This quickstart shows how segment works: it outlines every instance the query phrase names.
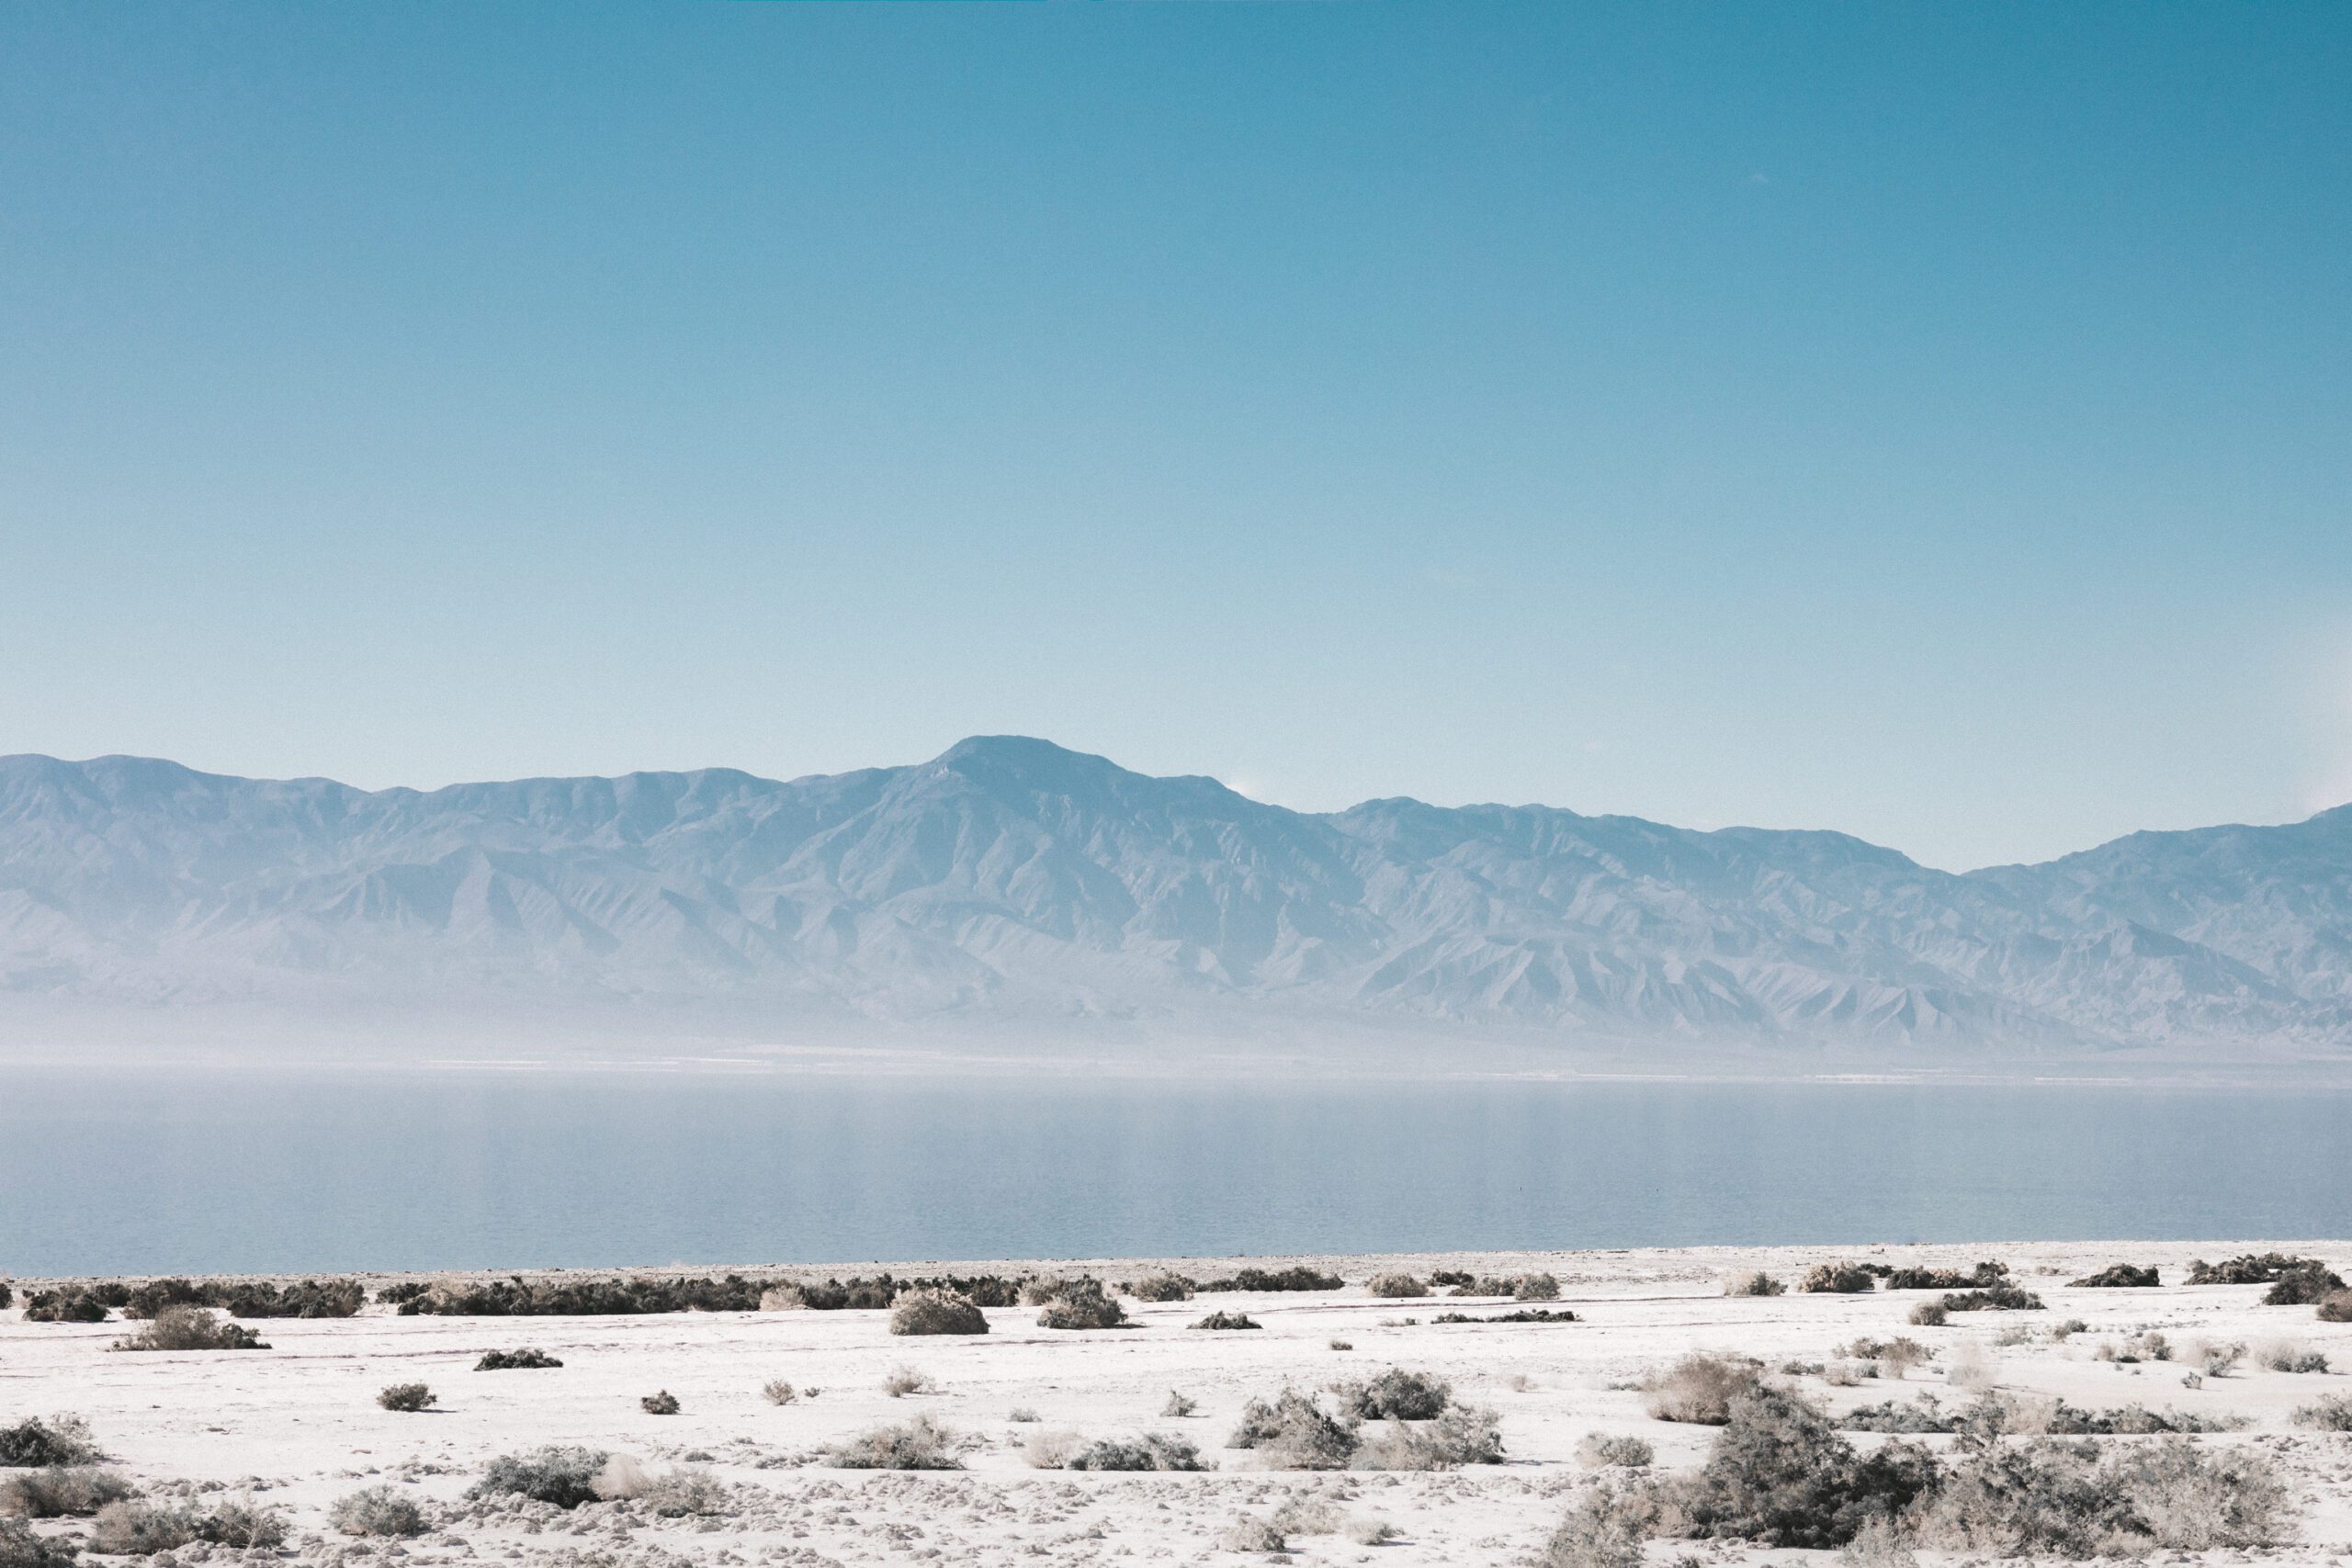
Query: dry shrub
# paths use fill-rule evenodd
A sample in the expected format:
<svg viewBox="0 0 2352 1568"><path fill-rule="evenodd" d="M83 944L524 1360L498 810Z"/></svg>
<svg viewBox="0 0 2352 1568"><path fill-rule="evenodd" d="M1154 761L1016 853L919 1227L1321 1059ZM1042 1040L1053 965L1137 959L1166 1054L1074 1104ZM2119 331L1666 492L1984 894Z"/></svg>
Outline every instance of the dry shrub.
<svg viewBox="0 0 2352 1568"><path fill-rule="evenodd" d="M695 1466L679 1466L652 1480L639 1495L649 1510L660 1517L709 1517L729 1513L727 1488L710 1471Z"/></svg>
<svg viewBox="0 0 2352 1568"><path fill-rule="evenodd" d="M1914 1305L1908 1315L1908 1323L1917 1326L1942 1326L1947 1323L1949 1314L1947 1308L1939 1302L1922 1302Z"/></svg>
<svg viewBox="0 0 2352 1568"><path fill-rule="evenodd" d="M1139 1301L1159 1303L1191 1300L1195 1292L1195 1282L1189 1277L1170 1272L1156 1272L1139 1277L1126 1287L1126 1293Z"/></svg>
<svg viewBox="0 0 2352 1568"><path fill-rule="evenodd" d="M762 1393L768 1403L777 1405L787 1405L797 1402L798 1394L794 1385L786 1380L773 1380L763 1386Z"/></svg>
<svg viewBox="0 0 2352 1568"><path fill-rule="evenodd" d="M1057 1470L1065 1468L1072 1455L1078 1451L1084 1440L1078 1433L1065 1430L1043 1430L1027 1435L1023 1443L1023 1460L1031 1469Z"/></svg>
<svg viewBox="0 0 2352 1568"><path fill-rule="evenodd" d="M1007 1420L1016 1424L1035 1424L1041 1419L1039 1413L1032 1407L1017 1406L1008 1412ZM1178 1396L1171 1395L1171 1400Z"/></svg>
<svg viewBox="0 0 2352 1568"><path fill-rule="evenodd" d="M1546 1544L1537 1568L1643 1568L1642 1540L1655 1527L1657 1513L1655 1495L1645 1488L1617 1489L1600 1485L1587 1493L1565 1517Z"/></svg>
<svg viewBox="0 0 2352 1568"><path fill-rule="evenodd" d="M979 1308L965 1297L943 1290L926 1289L902 1294L891 1307L888 1331L897 1336L964 1335L988 1334L988 1321Z"/></svg>
<svg viewBox="0 0 2352 1568"><path fill-rule="evenodd" d="M1414 1421L1431 1420L1442 1413L1450 1403L1451 1388L1444 1381L1392 1367L1368 1382L1343 1384L1335 1389L1344 1413L1359 1420L1386 1419Z"/></svg>
<svg viewBox="0 0 2352 1568"><path fill-rule="evenodd" d="M1182 1418L1195 1415L1199 1408L1197 1401L1180 1392L1171 1390L1159 1413L1163 1417Z"/></svg>
<svg viewBox="0 0 2352 1568"><path fill-rule="evenodd" d="M2352 1323L2352 1291L2332 1292L2318 1302L2315 1314L2320 1322Z"/></svg>
<svg viewBox="0 0 2352 1568"><path fill-rule="evenodd" d="M2177 1438L2154 1445L2103 1449L2095 1443L2041 1438L2024 1443L1988 1443L1958 1466L1914 1522L1914 1539L1929 1549L2052 1557L2137 1556L2155 1549L2196 1551L2276 1544L2288 1536L2291 1516L2286 1490L2265 1458L2247 1450L2209 1450Z"/></svg>
<svg viewBox="0 0 2352 1568"><path fill-rule="evenodd" d="M676 1397L665 1389L640 1398L640 1407L647 1414L658 1416L673 1416L678 1414L682 1407Z"/></svg>
<svg viewBox="0 0 2352 1568"><path fill-rule="evenodd" d="M1268 1270L1253 1267L1238 1269L1234 1275L1201 1282L1196 1288L1202 1292L1289 1292L1335 1291L1343 1288L1344 1280L1338 1275L1322 1273L1302 1264L1283 1270Z"/></svg>
<svg viewBox="0 0 2352 1568"><path fill-rule="evenodd" d="M870 1470L937 1471L963 1469L962 1461L953 1452L953 1435L926 1416L919 1416L910 1422L874 1428L825 1450L825 1462L838 1468Z"/></svg>
<svg viewBox="0 0 2352 1568"><path fill-rule="evenodd" d="M1579 1462L1592 1468L1645 1469L1654 1462L1655 1450L1648 1442L1629 1435L1592 1433L1587 1436L1578 1445L1575 1454Z"/></svg>
<svg viewBox="0 0 2352 1568"><path fill-rule="evenodd" d="M2122 1263L2116 1263L2094 1274L2069 1281L2072 1288L2116 1289L2120 1288L2157 1288L2160 1284L2159 1270L2154 1266L2142 1267Z"/></svg>
<svg viewBox="0 0 2352 1568"><path fill-rule="evenodd" d="M110 1503L98 1511L90 1538L90 1550L102 1554L150 1556L198 1541L241 1551L274 1551L286 1541L287 1529L277 1512L237 1502L224 1503L207 1514L184 1505L168 1506L132 1500Z"/></svg>
<svg viewBox="0 0 2352 1568"><path fill-rule="evenodd" d="M935 1385L929 1374L910 1367L901 1366L891 1371L886 1377L882 1385L885 1393L891 1398L899 1398L909 1394L935 1392Z"/></svg>
<svg viewBox="0 0 2352 1568"><path fill-rule="evenodd" d="M437 1403L437 1397L424 1382L408 1382L386 1386L376 1397L376 1402L380 1407L389 1411L410 1413L422 1412Z"/></svg>
<svg viewBox="0 0 2352 1568"><path fill-rule="evenodd" d="M1947 1361L1947 1383L1953 1387L1979 1391L1991 1388L1996 1380L1998 1371L1982 1346L1971 1339L1956 1347L1950 1352Z"/></svg>
<svg viewBox="0 0 2352 1568"><path fill-rule="evenodd" d="M2262 1346L2254 1353L2258 1365L2272 1371L2298 1374L2324 1374L2331 1369L2328 1356L2300 1343L2286 1341L2272 1341Z"/></svg>
<svg viewBox="0 0 2352 1568"><path fill-rule="evenodd" d="M1389 1420L1361 1440L1350 1465L1358 1470L1429 1472L1452 1470L1473 1464L1500 1464L1505 1460L1498 1416L1492 1411L1453 1404L1431 1420Z"/></svg>
<svg viewBox="0 0 2352 1568"><path fill-rule="evenodd" d="M1864 1266L1848 1261L1833 1261L1815 1265L1801 1277L1798 1287L1801 1292L1811 1293L1860 1293L1875 1290L1876 1280L1873 1271Z"/></svg>
<svg viewBox="0 0 2352 1568"><path fill-rule="evenodd" d="M2187 1359L2203 1376L2217 1378L2228 1376L2245 1358L2248 1348L2243 1342L2219 1342L2198 1338L2187 1346Z"/></svg>
<svg viewBox="0 0 2352 1568"><path fill-rule="evenodd" d="M2324 1265L2312 1261L2283 1271L2262 1298L2265 1305L2295 1305L2314 1304L2345 1289L2345 1280Z"/></svg>
<svg viewBox="0 0 2352 1568"><path fill-rule="evenodd" d="M96 1516L89 1543L91 1551L107 1555L150 1556L185 1545L197 1539L198 1516L187 1506L156 1505L134 1499L107 1504Z"/></svg>
<svg viewBox="0 0 2352 1568"><path fill-rule="evenodd" d="M1227 1312L1220 1309L1190 1325L1189 1328L1212 1331L1257 1330L1262 1325L1244 1314Z"/></svg>
<svg viewBox="0 0 2352 1568"><path fill-rule="evenodd" d="M2322 1394L2312 1404L2297 1408L2291 1417L2296 1424L2319 1430L2335 1432L2352 1432L2352 1395Z"/></svg>
<svg viewBox="0 0 2352 1568"><path fill-rule="evenodd" d="M1514 1280L1511 1294L1520 1301L1549 1301L1557 1299L1560 1292L1559 1283L1555 1277L1546 1272L1519 1276Z"/></svg>
<svg viewBox="0 0 2352 1568"><path fill-rule="evenodd" d="M1047 1303L1036 1320L1040 1327L1071 1330L1106 1329L1119 1326L1127 1322L1124 1310L1116 1300L1105 1295L1099 1280L1086 1279L1062 1283L1059 1293Z"/></svg>
<svg viewBox="0 0 2352 1568"><path fill-rule="evenodd" d="M0 1568L74 1568L79 1555L78 1545L70 1540L54 1540L41 1536L20 1519L0 1517Z"/></svg>
<svg viewBox="0 0 2352 1568"><path fill-rule="evenodd" d="M1038 1276L1023 1280L1018 1290L1019 1303L1025 1306L1043 1306L1062 1299L1069 1291L1091 1285L1099 1295L1101 1289L1100 1282L1084 1277L1073 1280L1057 1276Z"/></svg>
<svg viewBox="0 0 2352 1568"><path fill-rule="evenodd" d="M353 1493L337 1501L328 1512L329 1526L341 1533L351 1536L403 1539L424 1534L430 1525L422 1505L391 1484L379 1484Z"/></svg>
<svg viewBox="0 0 2352 1568"><path fill-rule="evenodd" d="M482 1476L468 1492L468 1497L480 1498L501 1495L517 1495L568 1509L596 1500L594 1482L610 1456L605 1451L579 1446L553 1445L521 1454L501 1456L491 1461Z"/></svg>
<svg viewBox="0 0 2352 1568"><path fill-rule="evenodd" d="M510 1351L494 1349L484 1353L473 1369L478 1371L491 1371L507 1370L530 1370L557 1369L562 1366L561 1360L537 1348L526 1348Z"/></svg>
<svg viewBox="0 0 2352 1568"><path fill-rule="evenodd" d="M86 1423L79 1416L61 1415L47 1418L28 1417L12 1427L0 1428L0 1466L19 1467L76 1466L96 1463L106 1457L91 1436Z"/></svg>
<svg viewBox="0 0 2352 1568"><path fill-rule="evenodd" d="M1386 1299L1406 1299L1424 1297L1430 1293L1428 1286L1416 1276L1402 1272L1388 1272L1373 1275L1366 1282L1366 1291L1374 1297Z"/></svg>
<svg viewBox="0 0 2352 1568"><path fill-rule="evenodd" d="M808 1300L801 1285L787 1281L766 1286L759 1294L756 1310L766 1312L805 1310L808 1305Z"/></svg>
<svg viewBox="0 0 2352 1568"><path fill-rule="evenodd" d="M1987 1287L1945 1294L1939 1303L1947 1313L1984 1311L2043 1310L2044 1304L2040 1296L2003 1281Z"/></svg>
<svg viewBox="0 0 2352 1568"><path fill-rule="evenodd" d="M1374 1516L1350 1516L1344 1523L1341 1533L1357 1545L1374 1546L1388 1544L1400 1539L1400 1532L1387 1521Z"/></svg>
<svg viewBox="0 0 2352 1568"><path fill-rule="evenodd" d="M1165 1472L1197 1472L1203 1470L1195 1445L1186 1439L1159 1434L1146 1434L1131 1438L1097 1440L1068 1455L1062 1468L1077 1471Z"/></svg>
<svg viewBox="0 0 2352 1568"><path fill-rule="evenodd" d="M1220 1537L1219 1544L1222 1550L1235 1552L1280 1553L1287 1551L1287 1540L1280 1529L1270 1520L1246 1515L1237 1518Z"/></svg>
<svg viewBox="0 0 2352 1568"><path fill-rule="evenodd" d="M1933 1487L1937 1473L1933 1456L1912 1445L1893 1441L1862 1457L1837 1432L1822 1411L1792 1393L1760 1384L1739 1393L1703 1467L1675 1483L1672 1500L1689 1536L1752 1540L1776 1547L1817 1549L1845 1545L1871 1518L1892 1518Z"/></svg>
<svg viewBox="0 0 2352 1568"><path fill-rule="evenodd" d="M1292 1470L1329 1470L1344 1468L1359 1444L1352 1423L1328 1415L1311 1397L1286 1387L1272 1403L1253 1399L1245 1406L1240 1424L1227 1440L1227 1447L1259 1450L1270 1468Z"/></svg>
<svg viewBox="0 0 2352 1568"><path fill-rule="evenodd" d="M135 1489L119 1475L101 1468L87 1465L38 1469L0 1482L0 1516L41 1518L92 1516L108 1504L130 1498Z"/></svg>
<svg viewBox="0 0 2352 1568"><path fill-rule="evenodd" d="M1734 1400L1758 1385L1761 1365L1748 1359L1694 1353L1645 1380L1645 1409L1653 1418L1672 1422L1717 1426L1727 1423Z"/></svg>
<svg viewBox="0 0 2352 1568"><path fill-rule="evenodd" d="M1724 1281L1723 1293L1728 1297L1774 1297L1785 1292L1785 1285L1765 1271L1753 1271L1732 1275Z"/></svg>
<svg viewBox="0 0 2352 1568"><path fill-rule="evenodd" d="M164 1306L136 1334L117 1340L109 1348L119 1351L192 1351L267 1349L270 1346L234 1322L222 1322L211 1309L183 1304Z"/></svg>
<svg viewBox="0 0 2352 1568"><path fill-rule="evenodd" d="M2243 1255L2216 1265L2193 1259L2186 1283L2192 1285L2274 1283L2288 1274L2315 1270L2325 1272L2323 1260L2277 1253L2258 1255Z"/></svg>

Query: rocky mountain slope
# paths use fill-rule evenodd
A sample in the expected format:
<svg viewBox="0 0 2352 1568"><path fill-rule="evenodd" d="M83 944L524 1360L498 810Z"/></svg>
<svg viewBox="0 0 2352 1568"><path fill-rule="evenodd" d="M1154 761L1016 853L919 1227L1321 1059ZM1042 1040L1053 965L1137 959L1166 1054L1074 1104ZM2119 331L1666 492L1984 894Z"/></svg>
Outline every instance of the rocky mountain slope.
<svg viewBox="0 0 2352 1568"><path fill-rule="evenodd" d="M1204 777L1148 778L1036 739L978 738L921 765L779 782L724 770L366 792L322 780L256 781L206 774L157 760L0 758L0 993L54 1006L538 1004L584 1009L715 1002L750 1020L1184 1020L1544 1032L1566 1038L2081 1049L2157 1044L2335 1052L2352 1043L2352 807L2290 826L2139 834L2046 864L1949 875L1843 834L1733 829L1711 833L1539 807L1442 808L1396 798L1317 817L1251 801Z"/></svg>

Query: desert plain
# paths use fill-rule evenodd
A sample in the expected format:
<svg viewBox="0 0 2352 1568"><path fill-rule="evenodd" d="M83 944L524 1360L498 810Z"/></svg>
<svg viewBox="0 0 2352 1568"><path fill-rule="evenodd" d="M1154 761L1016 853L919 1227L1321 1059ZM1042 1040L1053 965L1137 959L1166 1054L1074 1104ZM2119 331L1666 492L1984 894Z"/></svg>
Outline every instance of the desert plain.
<svg viewBox="0 0 2352 1568"><path fill-rule="evenodd" d="M1655 1417L1647 1384L1693 1352L1747 1359L1763 1379L1831 1413L1933 1395L1949 1410L1994 1393L2020 1409L2187 1413L2212 1429L2186 1441L2260 1454L2284 1487L2289 1523L2274 1544L2153 1551L2155 1561L2312 1562L2352 1556L2352 1437L2297 1416L2352 1389L2352 1324L2321 1321L2310 1305L2263 1305L2263 1285L2186 1285L2190 1261L2279 1251L2352 1269L2352 1242L2222 1240L2201 1242L1653 1249L1338 1258L1001 1260L890 1264L895 1275L1089 1275L1114 1288L1157 1270L1207 1277L1303 1264L1343 1278L1340 1289L1121 1301L1126 1326L1077 1331L1040 1326L1037 1306L989 1307L986 1334L894 1337L886 1310L776 1310L586 1316L405 1316L373 1297L403 1276L361 1276L371 1299L354 1317L251 1321L268 1349L123 1352L109 1348L139 1324L27 1322L24 1303L53 1282L18 1279L0 1323L0 1428L31 1417L77 1416L122 1484L161 1506L202 1508L232 1499L275 1511L286 1532L275 1548L187 1542L148 1556L154 1564L230 1562L684 1565L1220 1563L1257 1560L1393 1565L1537 1563L1568 1512L1594 1490L1689 1471L1705 1462L1723 1428ZM1433 1470L1275 1468L1266 1450L1227 1446L1249 1404L1292 1388L1324 1403L1395 1368L1446 1384L1453 1403L1492 1414L1501 1461ZM1910 1320L1935 1291L1801 1292L1796 1282L1824 1261L1965 1270L1991 1258L2041 1307L1951 1314L1940 1326ZM620 1456L621 1495L570 1506L470 1493L493 1460L552 1444ZM1374 1296L1365 1281L1388 1275L1551 1276L1556 1300ZM956 1469L844 1469L842 1445L922 1418ZM1046 1469L1093 1442L1156 1435L1193 1445L1201 1471ZM1641 1547L1653 1564L1826 1562L1838 1552L1722 1539L1666 1539ZM376 1486L414 1502L421 1534L354 1537L330 1522L338 1501ZM2157 1288L2081 1288L2067 1283L2121 1262L2159 1269ZM51 1542L93 1545L91 1518L56 1516L13 1527ZM561 1361L560 1369L478 1371L484 1352L530 1348ZM1595 1462L1602 1438L1636 1438L1651 1450L1645 1469ZM880 1265L743 1269L771 1280L874 1275ZM684 1472L693 1511L663 1513L644 1484ZM423 1382L434 1403L414 1412L380 1407L381 1390ZM1779 1295L1726 1295L1724 1282L1761 1271L1790 1286ZM1926 1353L1916 1365L1860 1353L1902 1337ZM1920 1550L1921 1563L1985 1562L1995 1551ZM1254 1330L1191 1327L1216 1311L1247 1315ZM1525 1307L1574 1314L1575 1321L1492 1322ZM2125 1434L2087 1439L2102 1446L2182 1440ZM2155 1335L2171 1359L2131 1358ZM1957 1437L1905 1438L1947 1453ZM1859 1451L1894 1439L1850 1431ZM703 1266L637 1273L725 1274Z"/></svg>

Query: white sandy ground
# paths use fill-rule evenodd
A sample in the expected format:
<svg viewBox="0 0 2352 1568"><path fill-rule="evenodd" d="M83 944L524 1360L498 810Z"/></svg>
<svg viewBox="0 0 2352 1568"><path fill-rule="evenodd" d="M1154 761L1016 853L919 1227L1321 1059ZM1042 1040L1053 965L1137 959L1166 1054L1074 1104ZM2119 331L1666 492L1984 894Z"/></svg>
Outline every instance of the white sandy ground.
<svg viewBox="0 0 2352 1568"><path fill-rule="evenodd" d="M1234 1517L1317 1496L1396 1527L1396 1543L1364 1547L1340 1534L1292 1534L1295 1562L1513 1564L1531 1559L1590 1473L1573 1456L1589 1432L1636 1433L1655 1444L1661 1468L1699 1462L1713 1430L1650 1420L1626 1382L1692 1348L1817 1362L1857 1336L1914 1335L1939 1352L1908 1383L1800 1384L1835 1409L1941 1390L1955 1348L1982 1346L2001 1388L2100 1409L2132 1404L2252 1418L2245 1431L2199 1440L2258 1447L2284 1467L2304 1510L2298 1543L2260 1556L2301 1563L2352 1557L2352 1438L2296 1427L2289 1414L2323 1393L2352 1393L2352 1325L2319 1324L2310 1307L2263 1308L2260 1286L2073 1291L2062 1281L2118 1261L2157 1263L2176 1280L2189 1259L2278 1249L2319 1256L2352 1273L2352 1242L2213 1241L1841 1248L1690 1248L1310 1259L1357 1282L1334 1294L1220 1295L1169 1304L1126 1303L1139 1327L1079 1334L1037 1328L1035 1308L991 1310L986 1337L893 1338L872 1311L509 1319L399 1317L373 1304L354 1320L260 1322L266 1353L108 1354L124 1325L26 1325L20 1309L0 1314L0 1423L39 1413L77 1412L138 1483L211 1483L288 1510L299 1561L657 1564L1240 1562L1217 1541ZM1442 1375L1464 1399L1498 1410L1510 1462L1446 1473L1272 1473L1223 1443L1247 1399L1374 1373L1392 1365ZM324 1511L340 1495L381 1481L453 1505L492 1456L549 1443L582 1443L637 1456L650 1469L701 1462L735 1488L729 1517L663 1521L634 1503L480 1509L405 1544L353 1542L328 1530ZM1791 1280L1811 1262L1839 1256L1949 1268L2000 1258L2050 1310L1955 1317L1944 1329L1905 1324L1920 1292L1724 1298L1724 1275L1761 1268ZM1373 1300L1359 1281L1387 1269L1555 1273L1577 1325L1434 1325L1437 1312L1495 1308L1450 1299ZM2098 1361L2098 1343L2153 1327L2175 1342L2294 1340L2329 1354L2337 1372L2292 1376L2247 1366L2190 1390L2177 1364ZM1166 1430L1198 1443L1210 1473L1074 1473L1029 1468L1023 1443L1039 1429L1098 1438ZM808 1461L819 1447L922 1412L963 1436L965 1471L908 1473L842 1471ZM1083 1270L1116 1281L1162 1265L1204 1278L1240 1259L895 1265L897 1274ZM1652 1542L1653 1562L1795 1562L1823 1554L1702 1542ZM525 1345L560 1356L560 1371L471 1371L484 1349ZM383 1385L421 1379L440 1395L439 1409L401 1416L373 1404ZM1184 1326L1213 1308L1247 1311L1261 1333L1193 1332ZM939 1393L891 1399L881 1384L900 1365L932 1374ZM787 1407L766 1403L761 1385L779 1377L821 1392ZM663 1388L683 1404L673 1417L643 1414L639 1398ZM1159 1416L1171 1388L1200 1401L1194 1418ZM2091 1330L2056 1344L2046 1326L2073 1316ZM158 1562L239 1556L194 1545ZM1994 1346L2012 1325L2035 1331L2030 1344ZM1036 1411L1038 1427L1011 1422L1017 1406Z"/></svg>

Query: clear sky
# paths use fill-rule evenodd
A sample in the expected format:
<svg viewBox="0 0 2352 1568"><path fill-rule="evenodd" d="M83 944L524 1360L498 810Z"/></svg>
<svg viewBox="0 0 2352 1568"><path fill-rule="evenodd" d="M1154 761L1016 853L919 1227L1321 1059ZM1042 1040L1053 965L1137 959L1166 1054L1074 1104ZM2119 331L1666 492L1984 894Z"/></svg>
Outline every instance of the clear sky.
<svg viewBox="0 0 2352 1568"><path fill-rule="evenodd" d="M0 8L0 750L157 753L212 770L390 784L726 763L779 776L925 758L968 732L1037 733L1152 773L1197 772L1307 809L1382 795L1547 803L1688 823L1839 827L1951 868L2061 853L2136 828L2293 818L2352 796L2352 6L2323 5L777 6L44 6Z"/></svg>

